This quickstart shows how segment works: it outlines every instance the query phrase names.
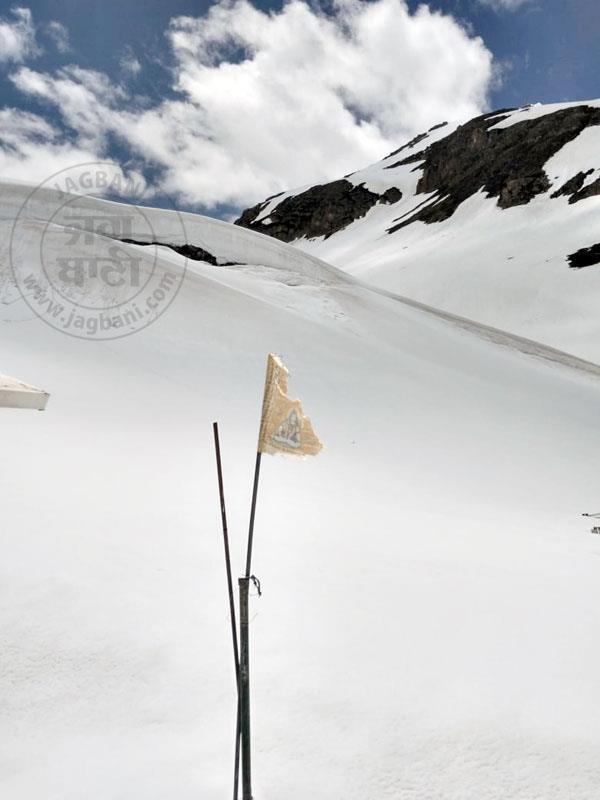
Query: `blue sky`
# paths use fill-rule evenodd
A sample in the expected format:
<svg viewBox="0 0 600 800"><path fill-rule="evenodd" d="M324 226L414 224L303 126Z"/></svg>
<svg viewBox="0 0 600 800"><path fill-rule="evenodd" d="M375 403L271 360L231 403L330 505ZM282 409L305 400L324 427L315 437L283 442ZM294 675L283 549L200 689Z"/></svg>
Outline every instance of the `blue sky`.
<svg viewBox="0 0 600 800"><path fill-rule="evenodd" d="M507 66L502 86L492 92L491 100L494 107L521 105L532 102L548 103L597 98L600 94L600 48L596 45L600 39L600 2L596 0L536 0L522 4L513 11L483 4L477 0L442 0L429 3L432 7L465 20L483 40L498 60ZM411 2L411 8L419 4Z"/></svg>
<svg viewBox="0 0 600 800"><path fill-rule="evenodd" d="M256 11L271 11L271 17L262 17L232 4L219 16L206 17L214 3L183 0L39 0L21 4L0 1L0 173L29 181L43 179L44 163L66 165L69 159L106 158L116 159L125 171L143 174L160 203L161 186L184 207L224 215L283 188L341 175L380 157L422 128L454 114L456 122L482 110L535 102L558 102L600 97L600 2L595 0L428 0L429 15L418 11L419 2L397 0L343 1L344 13L332 3L308 4L292 13L281 4L255 0ZM193 19L183 25L173 20L183 15ZM275 41L290 36L288 48ZM384 29L395 30L393 41Z"/></svg>

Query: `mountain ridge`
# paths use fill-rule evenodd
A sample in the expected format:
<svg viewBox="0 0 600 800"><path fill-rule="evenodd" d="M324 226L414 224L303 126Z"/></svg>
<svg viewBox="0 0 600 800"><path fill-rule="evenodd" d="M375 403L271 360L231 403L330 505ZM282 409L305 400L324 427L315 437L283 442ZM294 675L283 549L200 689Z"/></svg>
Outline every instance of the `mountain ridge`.
<svg viewBox="0 0 600 800"><path fill-rule="evenodd" d="M600 107L584 104L571 106L521 122L517 131L514 126L499 128L498 123L510 119L511 113L523 109L502 109L486 113L458 126L445 136L384 167L387 171L410 164L417 164L422 171L415 194L437 193L438 197L414 215L389 229L391 233L415 221L434 222L443 220L454 213L459 204L483 187L489 197L497 197L500 208L508 208L529 202L534 196L555 188L552 198L568 195L571 203L600 194L600 177L584 185L586 178L596 170L578 172L558 187L554 187L543 168L549 158L588 127L600 125ZM235 223L273 236L287 242L303 237L330 236L367 212L377 203L395 204L403 195L390 177L390 186L380 194L366 188L363 182L354 185L348 178L362 174L360 170L339 180L316 185L297 193L279 193L243 211ZM424 142L430 133L448 125L443 121L386 156L381 163ZM356 213L352 219L348 213L354 204ZM317 213L307 214L312 205ZM282 198L276 205L271 204L275 198ZM262 213L270 206L268 217ZM351 202L359 196L362 202Z"/></svg>
<svg viewBox="0 0 600 800"><path fill-rule="evenodd" d="M370 282L418 301L532 339L588 360L600 362L600 333L595 300L600 292L600 229L600 100L489 111L459 126L437 125L373 164L335 181L280 194L243 211L236 223L292 244ZM353 202L360 192L363 203Z"/></svg>

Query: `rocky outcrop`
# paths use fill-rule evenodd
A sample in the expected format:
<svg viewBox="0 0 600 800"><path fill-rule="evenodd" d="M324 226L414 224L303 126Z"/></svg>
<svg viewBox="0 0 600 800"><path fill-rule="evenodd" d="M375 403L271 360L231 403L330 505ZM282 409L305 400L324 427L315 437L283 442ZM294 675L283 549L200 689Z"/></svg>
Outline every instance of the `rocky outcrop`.
<svg viewBox="0 0 600 800"><path fill-rule="evenodd" d="M587 248L583 248L568 256L569 266L574 269L579 269L600 264L600 244L596 244Z"/></svg>
<svg viewBox="0 0 600 800"><path fill-rule="evenodd" d="M198 246L187 244L179 245L166 242L156 241L143 241L126 238L119 238L118 240L126 243L144 246L157 245L164 246L191 260L201 261L216 266L232 266L237 265L237 262L230 262L220 258Z"/></svg>
<svg viewBox="0 0 600 800"><path fill-rule="evenodd" d="M574 176L568 180L556 191L550 196L554 199L563 196L571 196L578 192L583 186L585 178L595 170L591 169L585 172L579 172Z"/></svg>
<svg viewBox="0 0 600 800"><path fill-rule="evenodd" d="M399 201L402 197L402 192L396 187L391 187L386 190L380 195L379 202L385 204L394 204Z"/></svg>
<svg viewBox="0 0 600 800"><path fill-rule="evenodd" d="M363 216L377 203L394 203L401 199L402 195L399 189L392 187L380 194L367 190L363 184L355 185L346 179L342 179L313 187L297 195L288 197L281 201L266 218L258 219L269 201L265 201L243 212L235 224L268 234L285 242L289 242L304 237L308 238L327 237Z"/></svg>
<svg viewBox="0 0 600 800"><path fill-rule="evenodd" d="M414 164L412 171L419 173L414 207L395 219L387 231L392 233L415 222L434 223L448 219L465 200L482 190L489 198L496 198L499 208L506 209L528 203L535 197L552 189L552 176L547 175L544 168L551 157L588 127L600 125L600 108L580 104L511 124L503 128L494 128L515 109L504 109L480 116L459 127L446 136L427 145L427 137L436 126L389 155L380 170L385 175L389 169L391 185L395 168ZM262 219L268 200L244 212L236 223L257 230L288 242L301 238L328 237L363 216L377 203L396 203L402 196L398 188L392 187L380 195L366 188L364 184L355 185L345 178L315 187L272 204L272 211ZM591 171L577 173L553 193L552 198L567 196L571 204L600 193L600 178L585 187L585 181ZM405 156L388 164L390 156Z"/></svg>
<svg viewBox="0 0 600 800"><path fill-rule="evenodd" d="M506 208L527 203L536 195L546 192L552 185L544 170L545 163L567 143L579 135L587 126L600 125L600 109L587 106L576 106L494 130L493 128L503 117L496 112L473 119L442 140L434 143L420 154L412 156L400 163L422 162L422 174L417 186L417 193L435 193L440 202L425 206L416 213L388 229L393 232L417 220L429 223L448 219L464 200L481 190L485 191L488 197L497 197L499 207Z"/></svg>
<svg viewBox="0 0 600 800"><path fill-rule="evenodd" d="M498 205L502 208L506 208L527 203L536 195L546 192L551 186L550 182L545 173L539 175L510 178L506 180L500 192L498 199Z"/></svg>
<svg viewBox="0 0 600 800"><path fill-rule="evenodd" d="M417 135L411 140L389 154L386 158L389 158L409 149L413 149L418 144L427 139L430 133L447 126L448 122L444 121L431 127L428 131ZM396 162L396 165L402 162ZM385 168L391 168L390 166Z"/></svg>
<svg viewBox="0 0 600 800"><path fill-rule="evenodd" d="M573 193L569 200L569 203L575 203L593 196L597 196L600 195L600 178L594 181L590 184Z"/></svg>

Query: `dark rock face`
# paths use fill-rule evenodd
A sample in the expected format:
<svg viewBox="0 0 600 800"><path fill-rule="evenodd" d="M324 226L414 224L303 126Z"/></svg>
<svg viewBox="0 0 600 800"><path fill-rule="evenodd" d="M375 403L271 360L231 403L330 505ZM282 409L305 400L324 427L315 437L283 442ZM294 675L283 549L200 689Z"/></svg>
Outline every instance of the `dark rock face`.
<svg viewBox="0 0 600 800"><path fill-rule="evenodd" d="M580 172L568 180L556 191L551 196L553 199L557 198L561 196L570 196L578 192L582 187L586 177L595 170L591 169L586 172Z"/></svg>
<svg viewBox="0 0 600 800"><path fill-rule="evenodd" d="M283 200L265 220L255 221L268 204L268 200L244 211L235 224L268 234L285 242L289 242L304 237L310 238L327 237L363 216L376 204L380 202L390 204L398 201L402 195L395 186L387 190L381 195L370 191L361 184L357 186L344 179L313 187L306 191Z"/></svg>
<svg viewBox="0 0 600 800"><path fill-rule="evenodd" d="M547 191L551 185L543 167L550 157L590 125L600 125L600 109L584 106L577 106L518 123L503 129L489 130L502 119L496 112L473 119L442 140L434 143L422 153L412 156L400 163L423 162L423 173L417 185L417 193L436 192L441 201L421 208L418 212L388 229L392 232L417 220L429 223L448 219L463 201L481 189L485 190L488 197L497 197L500 207L507 208L529 202L536 195Z"/></svg>
<svg viewBox="0 0 600 800"><path fill-rule="evenodd" d="M583 248L568 256L569 266L574 269L578 269L595 265L600 263L600 244L596 244L588 248Z"/></svg>
<svg viewBox="0 0 600 800"><path fill-rule="evenodd" d="M585 172L580 172L567 181L555 192L550 197L555 198L562 196L569 196L569 203L572 204L591 197L600 195L600 177L587 186L583 186L586 177L593 173L595 169L590 169Z"/></svg>
<svg viewBox="0 0 600 800"><path fill-rule="evenodd" d="M418 135L408 142L397 149L391 152L386 158L394 156L405 150L412 148L428 137L429 132L425 132Z"/></svg>
<svg viewBox="0 0 600 800"><path fill-rule="evenodd" d="M393 204L399 201L402 197L402 192L396 187L390 187L379 197L379 202L385 204Z"/></svg>
<svg viewBox="0 0 600 800"><path fill-rule="evenodd" d="M516 205L525 204L531 200L535 195L543 193L549 190L551 185L545 173L536 176L532 176L509 178L505 181L498 198L498 205L503 208L508 208Z"/></svg>
<svg viewBox="0 0 600 800"><path fill-rule="evenodd" d="M442 122L434 125L430 128L428 132L432 132L436 130L440 129L448 125L448 121L444 121Z"/></svg>
<svg viewBox="0 0 600 800"><path fill-rule="evenodd" d="M427 131L416 136L411 140L389 154L386 158L396 155L405 150L414 148L418 144L428 138L429 133L447 126L448 122L444 121L433 126ZM396 164L386 168L391 168L402 162L396 162Z"/></svg>
<svg viewBox="0 0 600 800"><path fill-rule="evenodd" d="M145 246L154 245L161 245L169 248L181 255L187 258L208 263L214 266L234 266L234 262L228 262L221 259L200 247L189 244L177 245L164 242L154 241L140 241L124 238L119 241Z"/></svg>
<svg viewBox="0 0 600 800"><path fill-rule="evenodd" d="M570 204L586 199L590 197L600 195L600 177L587 186L576 191L569 199Z"/></svg>
<svg viewBox="0 0 600 800"><path fill-rule="evenodd" d="M416 221L435 223L449 218L463 201L482 190L504 209L528 203L535 197L551 190L551 182L543 167L551 157L588 127L600 125L600 109L584 105L571 107L495 130L491 129L513 109L504 109L480 116L459 127L447 136L426 146L429 132L420 135L390 155L396 155L423 143L417 151L384 168L389 170L402 165L414 164L414 172L420 171L414 209L397 218L387 232L392 233ZM268 200L243 212L236 224L254 229L288 242L303 237L328 237L363 216L377 203L396 203L402 196L400 190L392 187L380 195L366 189L363 184L357 186L344 179L314 187L280 202L266 220L257 221ZM552 197L568 196L571 204L600 193L600 178L588 186L582 186L588 173L576 174L553 193ZM418 194L429 195L419 202Z"/></svg>

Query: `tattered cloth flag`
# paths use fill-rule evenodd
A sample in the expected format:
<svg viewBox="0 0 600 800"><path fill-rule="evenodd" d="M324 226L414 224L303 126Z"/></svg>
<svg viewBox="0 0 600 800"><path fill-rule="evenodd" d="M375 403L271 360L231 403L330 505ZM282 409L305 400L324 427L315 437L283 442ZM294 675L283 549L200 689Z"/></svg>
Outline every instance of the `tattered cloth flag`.
<svg viewBox="0 0 600 800"><path fill-rule="evenodd" d="M316 455L324 447L315 434L309 418L304 414L299 400L291 400L287 395L288 388L287 384L288 370L280 359L273 354L269 353L258 446L258 452L268 454L281 453L299 455Z"/></svg>
<svg viewBox="0 0 600 800"><path fill-rule="evenodd" d="M44 410L49 397L49 393L13 378L0 374L0 407Z"/></svg>

